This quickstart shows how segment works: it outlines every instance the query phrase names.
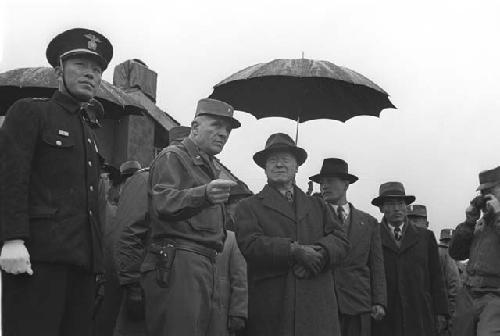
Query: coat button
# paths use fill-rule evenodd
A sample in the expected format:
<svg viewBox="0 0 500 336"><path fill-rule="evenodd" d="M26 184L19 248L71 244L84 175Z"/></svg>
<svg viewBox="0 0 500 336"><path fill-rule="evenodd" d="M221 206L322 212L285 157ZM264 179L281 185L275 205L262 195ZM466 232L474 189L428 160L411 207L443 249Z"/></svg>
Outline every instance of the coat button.
<svg viewBox="0 0 500 336"><path fill-rule="evenodd" d="M92 216L92 210L89 210L89 215Z"/></svg>
<svg viewBox="0 0 500 336"><path fill-rule="evenodd" d="M92 167L92 162L90 161L88 161L88 166L91 167Z"/></svg>
<svg viewBox="0 0 500 336"><path fill-rule="evenodd" d="M91 139L89 138L87 139L88 143L91 143Z"/></svg>
<svg viewBox="0 0 500 336"><path fill-rule="evenodd" d="M90 186L89 189L91 191L95 190L94 189L93 186Z"/></svg>
<svg viewBox="0 0 500 336"><path fill-rule="evenodd" d="M57 146L61 146L62 144L63 143L59 140L57 140L56 143Z"/></svg>

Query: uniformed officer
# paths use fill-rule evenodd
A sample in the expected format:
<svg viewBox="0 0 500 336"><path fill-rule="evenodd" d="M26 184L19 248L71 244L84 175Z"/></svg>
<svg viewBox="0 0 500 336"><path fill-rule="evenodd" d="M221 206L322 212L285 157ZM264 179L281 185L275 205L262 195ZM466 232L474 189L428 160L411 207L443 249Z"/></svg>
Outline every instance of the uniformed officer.
<svg viewBox="0 0 500 336"><path fill-rule="evenodd" d="M240 126L239 122L233 118L233 107L223 102L207 98L199 101L195 118L192 122L190 135L178 145L166 147L151 164L148 189L150 200L151 242L141 268L146 307L146 323L149 335L184 335L199 336L207 334L216 291L215 266L215 254L222 251L224 236L223 226L226 216L224 204L229 198L230 188L236 182L220 179L215 165L213 156L221 152L229 137L231 130Z"/></svg>
<svg viewBox="0 0 500 336"><path fill-rule="evenodd" d="M94 98L101 82L101 77L112 57L113 49L108 39L93 30L77 28L58 34L48 45L46 55L49 63L54 67L59 85L58 89L50 99L23 99L16 102L8 112L2 129L10 138L15 149L6 153L4 159L17 163L15 177L0 182L7 187L1 190L7 212L3 217L0 234L3 245L0 257L0 265L3 271L3 334L20 336L27 335L88 335L90 331L96 287L96 274L102 270L101 230L98 213L98 182L101 162L92 128L98 126L98 120L89 105L99 105Z"/></svg>

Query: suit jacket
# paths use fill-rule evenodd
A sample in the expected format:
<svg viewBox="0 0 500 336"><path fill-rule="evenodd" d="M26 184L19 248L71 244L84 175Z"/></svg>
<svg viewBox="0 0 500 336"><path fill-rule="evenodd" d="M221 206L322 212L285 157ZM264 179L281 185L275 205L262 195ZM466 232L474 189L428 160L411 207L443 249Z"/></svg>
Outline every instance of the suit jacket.
<svg viewBox="0 0 500 336"><path fill-rule="evenodd" d="M248 269L248 317L247 334L263 336L339 335L338 313L331 268L340 263L347 254L349 244L340 223L334 219L328 206L320 198L308 196L299 189L295 187L295 211L285 198L275 189L267 185L260 193L243 200L237 205L235 218L236 236L240 250L247 261ZM293 262L290 253L290 245L293 240L301 244L317 244L323 247L329 256L330 265L319 274L309 279L297 279L292 272Z"/></svg>
<svg viewBox="0 0 500 336"><path fill-rule="evenodd" d="M334 272L335 278L335 286L340 313L354 315L370 312L372 305L378 304L385 307L387 299L386 286L382 248L380 235L379 224L375 218L368 214L355 208L352 204L349 204L350 208L350 214L348 218L347 236L351 246L349 253L340 266L336 268Z"/></svg>
<svg viewBox="0 0 500 336"><path fill-rule="evenodd" d="M385 221L380 224L381 237L383 249L387 288L387 313L383 320L373 322L373 336L428 336L437 335L435 318L437 314L448 315L447 298L440 263L437 244L433 233L427 229L419 228L407 223L402 238L401 247L397 247L394 239Z"/></svg>

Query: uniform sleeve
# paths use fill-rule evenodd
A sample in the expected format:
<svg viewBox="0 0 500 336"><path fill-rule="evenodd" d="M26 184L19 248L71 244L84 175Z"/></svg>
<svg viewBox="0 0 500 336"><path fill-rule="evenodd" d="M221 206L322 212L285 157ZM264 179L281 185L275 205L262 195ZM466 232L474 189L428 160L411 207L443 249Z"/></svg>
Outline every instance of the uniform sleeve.
<svg viewBox="0 0 500 336"><path fill-rule="evenodd" d="M290 267L291 256L290 253L290 245L293 241L289 238L275 237L266 236L250 204L251 198L240 201L236 208L235 218L236 236L240 250L248 264L256 265L257 267L264 268L271 272L276 273L287 271Z"/></svg>
<svg viewBox="0 0 500 336"><path fill-rule="evenodd" d="M231 252L230 256L229 265L230 296L228 315L242 317L246 319L248 315L248 296L247 273L247 266L245 260L238 247L236 241L233 241ZM232 235L233 240L236 238Z"/></svg>
<svg viewBox="0 0 500 336"><path fill-rule="evenodd" d="M452 317L455 310L455 299L457 294L460 287L460 281L458 268L454 260L450 257L446 250L445 265L445 282L446 280L449 308L449 312Z"/></svg>
<svg viewBox="0 0 500 336"><path fill-rule="evenodd" d="M387 308L387 294L385 273L384 266L383 252L382 248L379 224L375 218L370 218L372 226L372 235L370 245L369 265L370 267L372 305L381 305Z"/></svg>
<svg viewBox="0 0 500 336"><path fill-rule="evenodd" d="M460 260L464 260L469 258L470 248L474 237L473 233L474 229L474 224L465 222L458 225L453 234L449 247L449 254L453 259Z"/></svg>
<svg viewBox="0 0 500 336"><path fill-rule="evenodd" d="M197 186L193 187L194 182L192 177L188 173L190 167L186 167L181 158L175 152L167 152L160 155L154 163L150 171L150 179L152 203L152 210L156 212L160 218L167 220L183 220L191 217L197 214L204 208L210 206L205 194L206 189L206 185Z"/></svg>
<svg viewBox="0 0 500 336"><path fill-rule="evenodd" d="M121 230L115 246L115 257L116 267L120 284L138 283L140 279L140 267L143 261L145 254L145 247L150 227L147 214L148 210L147 179L147 174L143 173L138 173L129 179L123 189L117 211L116 218L117 223Z"/></svg>
<svg viewBox="0 0 500 336"><path fill-rule="evenodd" d="M29 228L28 202L31 167L39 135L39 113L34 108L33 104L26 100L20 100L10 107L2 126L4 137L4 147L2 150L2 159L5 163L1 181L2 187L2 199L4 208L1 231L1 237L2 241L17 239L28 240L30 235Z"/></svg>
<svg viewBox="0 0 500 336"><path fill-rule="evenodd" d="M323 215L324 232L325 236L318 240L315 244L322 246L327 252L331 268L332 267L340 264L347 255L350 248L350 244L347 238L345 230L338 220L333 214L328 206L322 200L317 200L320 204Z"/></svg>
<svg viewBox="0 0 500 336"><path fill-rule="evenodd" d="M428 230L424 230L427 235L428 245L428 262L431 291L432 296L434 304L434 310L437 315L449 315L448 308L448 304L446 290L443 278L443 275L441 267L437 243L435 239L434 234Z"/></svg>

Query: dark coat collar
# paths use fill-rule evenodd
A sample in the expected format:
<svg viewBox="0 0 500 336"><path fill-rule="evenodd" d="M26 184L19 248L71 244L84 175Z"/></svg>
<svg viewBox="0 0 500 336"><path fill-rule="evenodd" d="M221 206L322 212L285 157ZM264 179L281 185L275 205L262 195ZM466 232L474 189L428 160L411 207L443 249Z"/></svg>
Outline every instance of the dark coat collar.
<svg viewBox="0 0 500 336"><path fill-rule="evenodd" d="M279 191L267 184L266 184L262 191L256 196L262 200L264 206L274 210L294 221L299 221L303 219L307 214L310 210L309 202L308 198L302 190L295 186L294 187L295 210L291 207L286 198L281 195Z"/></svg>
<svg viewBox="0 0 500 336"><path fill-rule="evenodd" d="M75 100L75 99L68 95L58 90L56 90L53 95L52 98L55 102L69 112L74 114L75 113L80 110L81 106L81 103Z"/></svg>

